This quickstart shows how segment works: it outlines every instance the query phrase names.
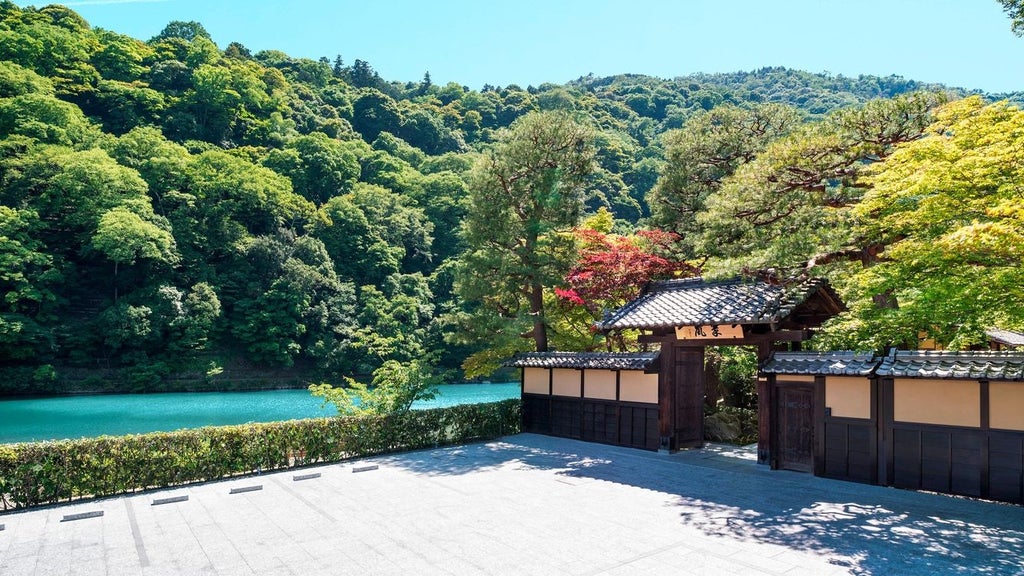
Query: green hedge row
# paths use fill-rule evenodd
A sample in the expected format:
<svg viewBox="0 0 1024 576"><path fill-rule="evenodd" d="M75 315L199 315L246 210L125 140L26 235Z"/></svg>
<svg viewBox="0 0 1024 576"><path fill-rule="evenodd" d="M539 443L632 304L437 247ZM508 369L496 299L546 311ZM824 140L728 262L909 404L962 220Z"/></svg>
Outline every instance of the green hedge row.
<svg viewBox="0 0 1024 576"><path fill-rule="evenodd" d="M91 497L100 497L265 471L385 453L454 444L518 433L520 429L520 400L514 399L486 404L463 405L427 410L415 410L390 416L340 417L202 428L172 432L59 441L0 445L0 498L4 510L14 509Z"/></svg>

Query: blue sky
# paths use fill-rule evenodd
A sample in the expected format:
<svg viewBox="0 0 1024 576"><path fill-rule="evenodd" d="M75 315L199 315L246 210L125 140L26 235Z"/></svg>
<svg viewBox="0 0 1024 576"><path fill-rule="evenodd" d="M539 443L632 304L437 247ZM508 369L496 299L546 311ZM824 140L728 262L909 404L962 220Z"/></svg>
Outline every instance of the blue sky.
<svg viewBox="0 0 1024 576"><path fill-rule="evenodd" d="M590 73L600 76L637 72L667 78L695 72L730 72L777 66L851 76L861 74L898 75L911 79L995 92L1024 91L1024 39L1014 36L997 0L521 0L514 2L487 0L249 0L71 0L65 4L79 12L93 25L148 40L172 20L201 21L221 48L236 40L252 50L277 49L298 57L342 56L349 65L355 58L366 60L387 80L419 81L427 70L435 83L456 82L477 89L484 85L563 83ZM20 6L45 3L19 1Z"/></svg>

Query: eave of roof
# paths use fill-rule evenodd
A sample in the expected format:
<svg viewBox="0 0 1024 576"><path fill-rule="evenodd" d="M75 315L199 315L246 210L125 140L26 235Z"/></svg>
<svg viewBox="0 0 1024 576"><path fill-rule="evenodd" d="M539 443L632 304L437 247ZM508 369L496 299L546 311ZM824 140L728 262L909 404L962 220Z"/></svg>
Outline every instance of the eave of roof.
<svg viewBox="0 0 1024 576"><path fill-rule="evenodd" d="M624 370L647 370L656 364L660 352L620 353L592 352L521 352L501 365L508 367L591 369Z"/></svg>
<svg viewBox="0 0 1024 576"><path fill-rule="evenodd" d="M875 373L880 376L908 378L964 379L975 380L1024 380L1024 352L1016 351L996 352L992 351L897 351L882 361Z"/></svg>
<svg viewBox="0 0 1024 576"><path fill-rule="evenodd" d="M986 330L986 336L993 341L1004 345L1013 346L1024 346L1024 333L995 328Z"/></svg>
<svg viewBox="0 0 1024 576"><path fill-rule="evenodd" d="M839 351L837 352L777 352L761 367L760 371L765 374L802 375L832 375L855 376L869 376L878 365L880 360L873 353L867 352Z"/></svg>

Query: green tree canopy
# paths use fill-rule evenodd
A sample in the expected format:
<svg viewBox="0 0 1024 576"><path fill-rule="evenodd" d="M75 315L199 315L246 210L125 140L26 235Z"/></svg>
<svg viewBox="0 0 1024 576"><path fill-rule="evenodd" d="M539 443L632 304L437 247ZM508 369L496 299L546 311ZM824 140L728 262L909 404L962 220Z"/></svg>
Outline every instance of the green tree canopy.
<svg viewBox="0 0 1024 576"><path fill-rule="evenodd" d="M287 175L292 181L295 192L318 205L322 204L332 198L350 192L359 178L361 167L355 154L342 143L320 132L315 132L309 135L298 137L288 142L283 150L272 150L264 164L281 174Z"/></svg>
<svg viewBox="0 0 1024 576"><path fill-rule="evenodd" d="M294 193L288 179L268 169L222 151L212 150L194 157L189 167L190 191L202 203L196 206L212 232L222 240L232 238L237 232L231 232L240 225L251 234L259 235L273 233L286 224L301 226L308 222L314 209L310 203ZM219 245L230 245L230 240L226 244L218 240Z"/></svg>
<svg viewBox="0 0 1024 576"><path fill-rule="evenodd" d="M778 104L761 104L748 109L733 105L724 105L692 117L682 129L670 131L664 136L665 154L665 165L657 182L648 197L653 225L681 234L683 242L693 250L700 230L697 220L697 215L704 211L707 198L721 189L724 180L733 175L740 166L754 160L768 144L791 132L800 122L800 114L794 109Z"/></svg>
<svg viewBox="0 0 1024 576"><path fill-rule="evenodd" d="M0 360L25 360L44 353L45 346L51 339L45 328L59 295L55 290L60 273L53 267L53 259L39 239L33 236L33 232L39 228L38 217L34 212L27 210L16 210L6 206L0 206L0 290L4 295L0 308Z"/></svg>
<svg viewBox="0 0 1024 576"><path fill-rule="evenodd" d="M428 400L435 397L436 391L424 367L418 361L403 365L396 361L388 361L374 372L372 380L369 386L347 378L347 387L333 387L327 384L313 385L309 388L313 395L324 399L324 403L333 403L341 415L386 415L408 411L415 400Z"/></svg>
<svg viewBox="0 0 1024 576"><path fill-rule="evenodd" d="M1024 1L1020 0L998 0L1006 13L1011 20L1011 30L1018 36L1024 35Z"/></svg>
<svg viewBox="0 0 1024 576"><path fill-rule="evenodd" d="M32 70L10 61L0 61L0 98L7 98L34 93L53 96L54 92L53 83L47 78L38 74Z"/></svg>
<svg viewBox="0 0 1024 576"><path fill-rule="evenodd" d="M172 38L179 38L189 42L199 38L211 39L210 35L201 23L194 21L182 21L176 20L168 23L161 32L148 41L153 43Z"/></svg>
<svg viewBox="0 0 1024 576"><path fill-rule="evenodd" d="M943 97L926 92L903 97L875 100L861 107L837 111L821 122L806 124L784 137L770 143L751 161L741 165L705 202L706 210L696 217L702 236L696 253L719 257L713 263L712 272L773 269L779 274L804 274L812 268L832 262L852 260L870 262L882 247L856 233L849 212L865 192L860 178L867 167L891 154L897 144L917 139L931 120L930 111Z"/></svg>
<svg viewBox="0 0 1024 576"><path fill-rule="evenodd" d="M146 200L147 185L135 171L118 164L101 149L79 151L57 146L41 146L20 157L9 160L6 166L8 178L0 197L6 205L34 210L40 217L47 235L46 241L54 250L74 254L78 246L89 242L102 215L113 208L131 200Z"/></svg>
<svg viewBox="0 0 1024 576"><path fill-rule="evenodd" d="M985 342L984 329L995 326L1013 329L1024 328L1024 167L1020 153L1024 146L1024 112L1004 102L986 104L976 96L941 107L923 138L899 145L892 155L872 168L867 180L871 187L855 210L862 235L875 237L888 246L879 264L857 274L853 309L830 331L834 339L878 348L892 343L916 346L919 333L955 349ZM891 292L899 307L880 308L872 305L871 295Z"/></svg>
<svg viewBox="0 0 1024 576"><path fill-rule="evenodd" d="M92 239L92 246L116 264L130 265L139 259L147 259L170 263L176 262L178 257L174 249L174 239L170 232L166 220L155 215L147 200L124 203L113 208L102 215Z"/></svg>
<svg viewBox="0 0 1024 576"><path fill-rule="evenodd" d="M0 99L0 137L17 134L31 138L41 143L56 144L68 146L80 146L93 143L100 137L100 131L85 116L77 106L42 93L29 93L9 98Z"/></svg>
<svg viewBox="0 0 1024 576"><path fill-rule="evenodd" d="M585 185L594 168L593 130L564 112L541 112L526 115L498 135L497 145L477 162L470 183L470 204L463 230L470 249L464 257L459 290L464 299L479 306L478 312L493 319L475 325L494 327L493 316L501 317L518 333L525 323L532 326L522 335L532 339L537 351L548 350L548 324L544 308L544 293L560 282L571 262L571 239L565 233L579 222L586 195Z"/></svg>

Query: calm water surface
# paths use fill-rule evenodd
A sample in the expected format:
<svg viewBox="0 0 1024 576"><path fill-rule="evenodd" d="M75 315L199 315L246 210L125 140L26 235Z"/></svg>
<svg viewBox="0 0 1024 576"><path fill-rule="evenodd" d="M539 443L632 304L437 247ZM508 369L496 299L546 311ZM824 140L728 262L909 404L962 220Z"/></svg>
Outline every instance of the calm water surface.
<svg viewBox="0 0 1024 576"><path fill-rule="evenodd" d="M79 396L36 399L0 400L0 443L165 431L213 425L224 425L331 416L337 413L333 405L322 407L321 401L304 389L249 392L202 393L181 393ZM434 400L414 403L414 408L428 408L495 401L519 397L519 383L496 383L492 384L462 384L437 386L439 394Z"/></svg>

